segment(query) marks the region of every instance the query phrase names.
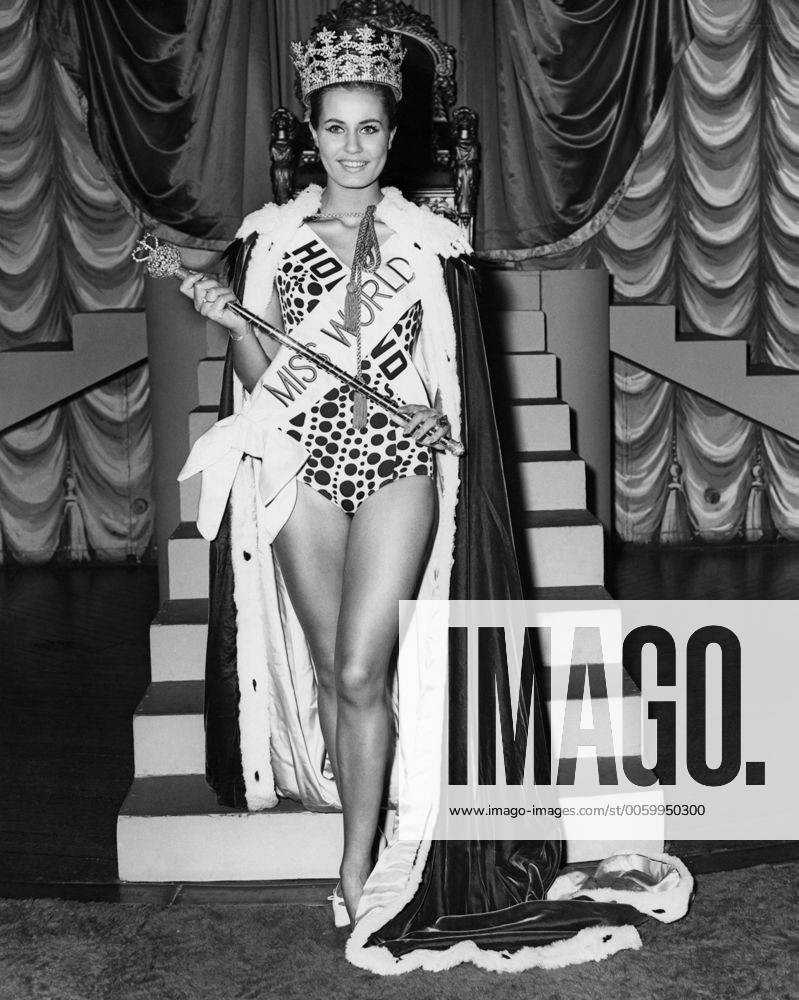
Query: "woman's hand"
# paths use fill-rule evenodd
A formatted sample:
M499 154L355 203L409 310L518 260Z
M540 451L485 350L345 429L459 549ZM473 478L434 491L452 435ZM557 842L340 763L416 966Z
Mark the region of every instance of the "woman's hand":
M195 309L206 318L215 321L233 333L236 337L240 337L248 331L247 320L226 308L228 303L239 303L232 290L211 276L197 273L190 275L181 282L180 291L188 297L193 299Z
M403 434L407 436L413 436L420 444L434 446L443 438L450 434L450 423L448 419L440 410L418 404L403 404L399 409L404 413L408 414L412 417L403 430Z

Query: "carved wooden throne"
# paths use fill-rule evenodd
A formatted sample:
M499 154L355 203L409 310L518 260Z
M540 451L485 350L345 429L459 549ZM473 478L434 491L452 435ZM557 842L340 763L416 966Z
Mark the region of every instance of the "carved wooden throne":
M458 222L469 240L473 241L477 189L479 174L479 146L477 138L477 114L465 106L452 110L456 100L455 49L441 40L431 19L398 0L345 0L335 11L318 16L316 26L335 28L340 22L356 19L401 35L407 53L403 63L403 97L398 110L398 134L390 152L381 183L398 187L405 196ZM275 200L282 204L311 182L324 183L324 174L312 141L309 125L281 106L271 117L271 178Z

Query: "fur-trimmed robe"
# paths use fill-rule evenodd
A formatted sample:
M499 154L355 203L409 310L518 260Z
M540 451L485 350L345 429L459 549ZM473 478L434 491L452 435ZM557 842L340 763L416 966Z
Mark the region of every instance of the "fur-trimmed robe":
M446 613L439 615L424 637L417 671L398 678L395 695L417 706L414 729L401 725L395 763L413 774L411 808L428 817L420 841L391 840L366 884L346 956L357 965L388 975L415 968L442 969L467 959L489 969L552 967L604 957L622 948L641 947L636 927L653 908L649 892L641 892L614 869L642 871L657 891L659 919L676 919L685 912L692 887L691 877L677 858L625 856L594 882L581 883L582 894L556 877L562 860L558 829L545 828L537 841L431 840L437 807L446 679L465 681L466 649L448 635ZM297 799L312 811L340 808L333 777L323 769L325 753L317 715L312 660L269 544L293 497L289 486L283 507L266 508L258 496L257 458L242 457L211 551L205 719L207 777L222 804L249 810L273 807L280 795ZM406 239L423 309L423 322L414 357L432 402L436 395L467 452L461 459L436 451L439 514L435 535L417 597L437 599L518 599L522 597L483 343L466 245L457 226L411 203L390 187L378 208L377 216ZM322 189L312 185L286 206L269 205L245 218L229 255L233 288L248 309L261 314L272 296L275 271L303 219L317 211ZM246 412L251 400L236 377L229 352L224 372L219 418ZM531 705L535 759L547 759L541 698L534 684ZM480 655L503 662L500 648L485 648ZM559 898L546 900L548 889Z

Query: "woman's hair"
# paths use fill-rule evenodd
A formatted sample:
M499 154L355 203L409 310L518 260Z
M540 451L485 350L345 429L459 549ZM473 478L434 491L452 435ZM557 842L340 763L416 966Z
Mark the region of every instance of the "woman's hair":
M393 129L396 125L398 103L395 94L389 86L366 81L348 81L330 84L312 92L308 95L309 111L309 120L314 129L318 129L324 95L329 91L336 88L351 90L364 90L377 94L381 97L384 111L387 118L389 131Z

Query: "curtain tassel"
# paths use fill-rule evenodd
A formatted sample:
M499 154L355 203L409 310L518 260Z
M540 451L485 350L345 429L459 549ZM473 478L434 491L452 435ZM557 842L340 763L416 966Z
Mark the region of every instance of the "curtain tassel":
M659 539L660 543L666 545L688 544L692 539L691 525L687 502L681 480L682 467L676 460L671 463L669 469L670 479L666 504L660 528Z
M88 560L90 555L84 519L78 501L76 479L72 473L68 472L64 480L65 499L59 548L66 560L75 562Z
M747 501L744 522L744 539L752 542L773 540L774 535L774 528L769 509L768 498L763 467L757 460L751 470L752 480Z

